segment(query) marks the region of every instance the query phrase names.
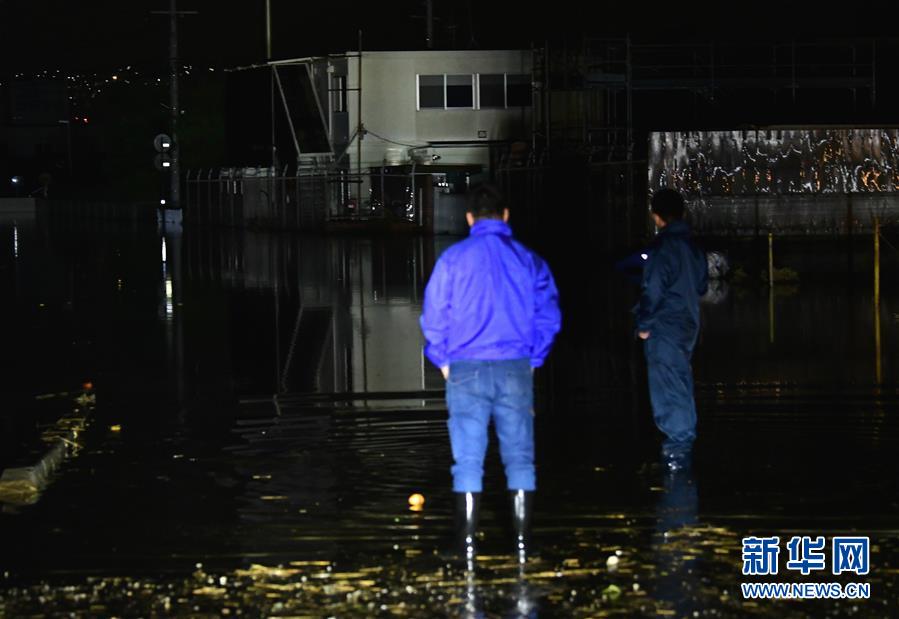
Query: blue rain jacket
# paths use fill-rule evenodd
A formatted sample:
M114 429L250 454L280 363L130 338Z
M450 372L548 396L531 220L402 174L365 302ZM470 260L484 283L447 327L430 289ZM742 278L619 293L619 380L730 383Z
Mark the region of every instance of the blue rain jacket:
M700 320L699 299L707 291L708 283L707 259L704 253L692 243L689 225L680 220L674 220L659 232L645 262L642 281L642 296L635 310L637 331L650 331L650 338L663 338L691 352L698 336Z
M549 268L540 257L512 238L511 228L501 220L481 219L472 227L468 238L448 248L438 260L426 288L420 324L426 341L425 354L439 368L454 361L469 360L505 360L528 358L532 367L542 366L561 324L557 289Z

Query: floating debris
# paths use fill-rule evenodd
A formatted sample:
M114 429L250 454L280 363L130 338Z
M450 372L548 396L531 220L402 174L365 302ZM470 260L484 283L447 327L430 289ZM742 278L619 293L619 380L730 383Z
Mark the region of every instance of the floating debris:
M80 406L85 407L92 405L96 403L96 395L94 394L83 393L75 398L75 402L79 404Z
M613 601L618 599L621 595L622 591L617 585L611 584L605 588L602 592L603 598Z

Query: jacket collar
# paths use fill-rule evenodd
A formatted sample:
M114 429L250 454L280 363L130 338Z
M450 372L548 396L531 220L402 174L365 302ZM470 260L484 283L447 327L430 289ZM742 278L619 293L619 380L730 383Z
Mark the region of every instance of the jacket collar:
M685 221L675 219L659 231L659 236L665 235L666 236L690 236L690 226Z
M512 232L510 226L501 220L497 219L483 218L475 222L470 231L470 236L478 236L490 234L495 234L503 236L511 236Z

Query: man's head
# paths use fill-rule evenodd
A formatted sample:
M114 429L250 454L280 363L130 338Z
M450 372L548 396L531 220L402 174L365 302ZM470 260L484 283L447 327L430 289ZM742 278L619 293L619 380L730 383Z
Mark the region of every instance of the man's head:
M656 226L662 228L675 220L679 220L683 218L685 211L685 203L683 198L680 193L672 189L665 188L657 191L653 194L651 201L651 210Z
M473 226L480 219L494 219L508 222L509 216L509 211L502 193L493 185L486 183L482 183L472 188L469 193L466 216L469 226Z

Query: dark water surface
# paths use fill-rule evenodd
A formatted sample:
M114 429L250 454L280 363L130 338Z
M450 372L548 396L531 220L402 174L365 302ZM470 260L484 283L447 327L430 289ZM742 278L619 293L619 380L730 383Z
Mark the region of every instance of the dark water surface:
M899 371L892 352L899 347L898 253L884 247L882 303L877 319L872 297L870 241L777 241L776 263L799 273L799 281L770 290L760 279L765 248L716 242L746 274L722 285L703 307L704 328L694 361L701 432L693 472L670 476L655 464L659 437L650 419L641 349L632 336L629 309L635 299L635 285L609 268L612 257L564 247L545 249L562 290L565 325L549 364L538 372L538 491L535 535L541 557L521 568L512 559L509 513L496 446L491 445L485 483L483 558L474 574L461 571L441 556L451 534L450 458L440 375L422 356L418 323L423 287L435 259L452 238L313 238L231 230L170 234L164 239L156 230L104 224L75 229L34 222L0 223L0 281L6 301L0 309L6 328L0 469L30 465L47 449L41 438L62 419L86 420L66 458L38 498L5 497L0 515L0 616L40 615L147 616L676 616L896 616L899 506L895 462L899 440ZM741 573L743 536L870 535L872 572L866 577L802 576L781 569L780 582L871 582L870 601L746 602L740 592ZM415 491L427 498L422 511L411 511L406 499Z

